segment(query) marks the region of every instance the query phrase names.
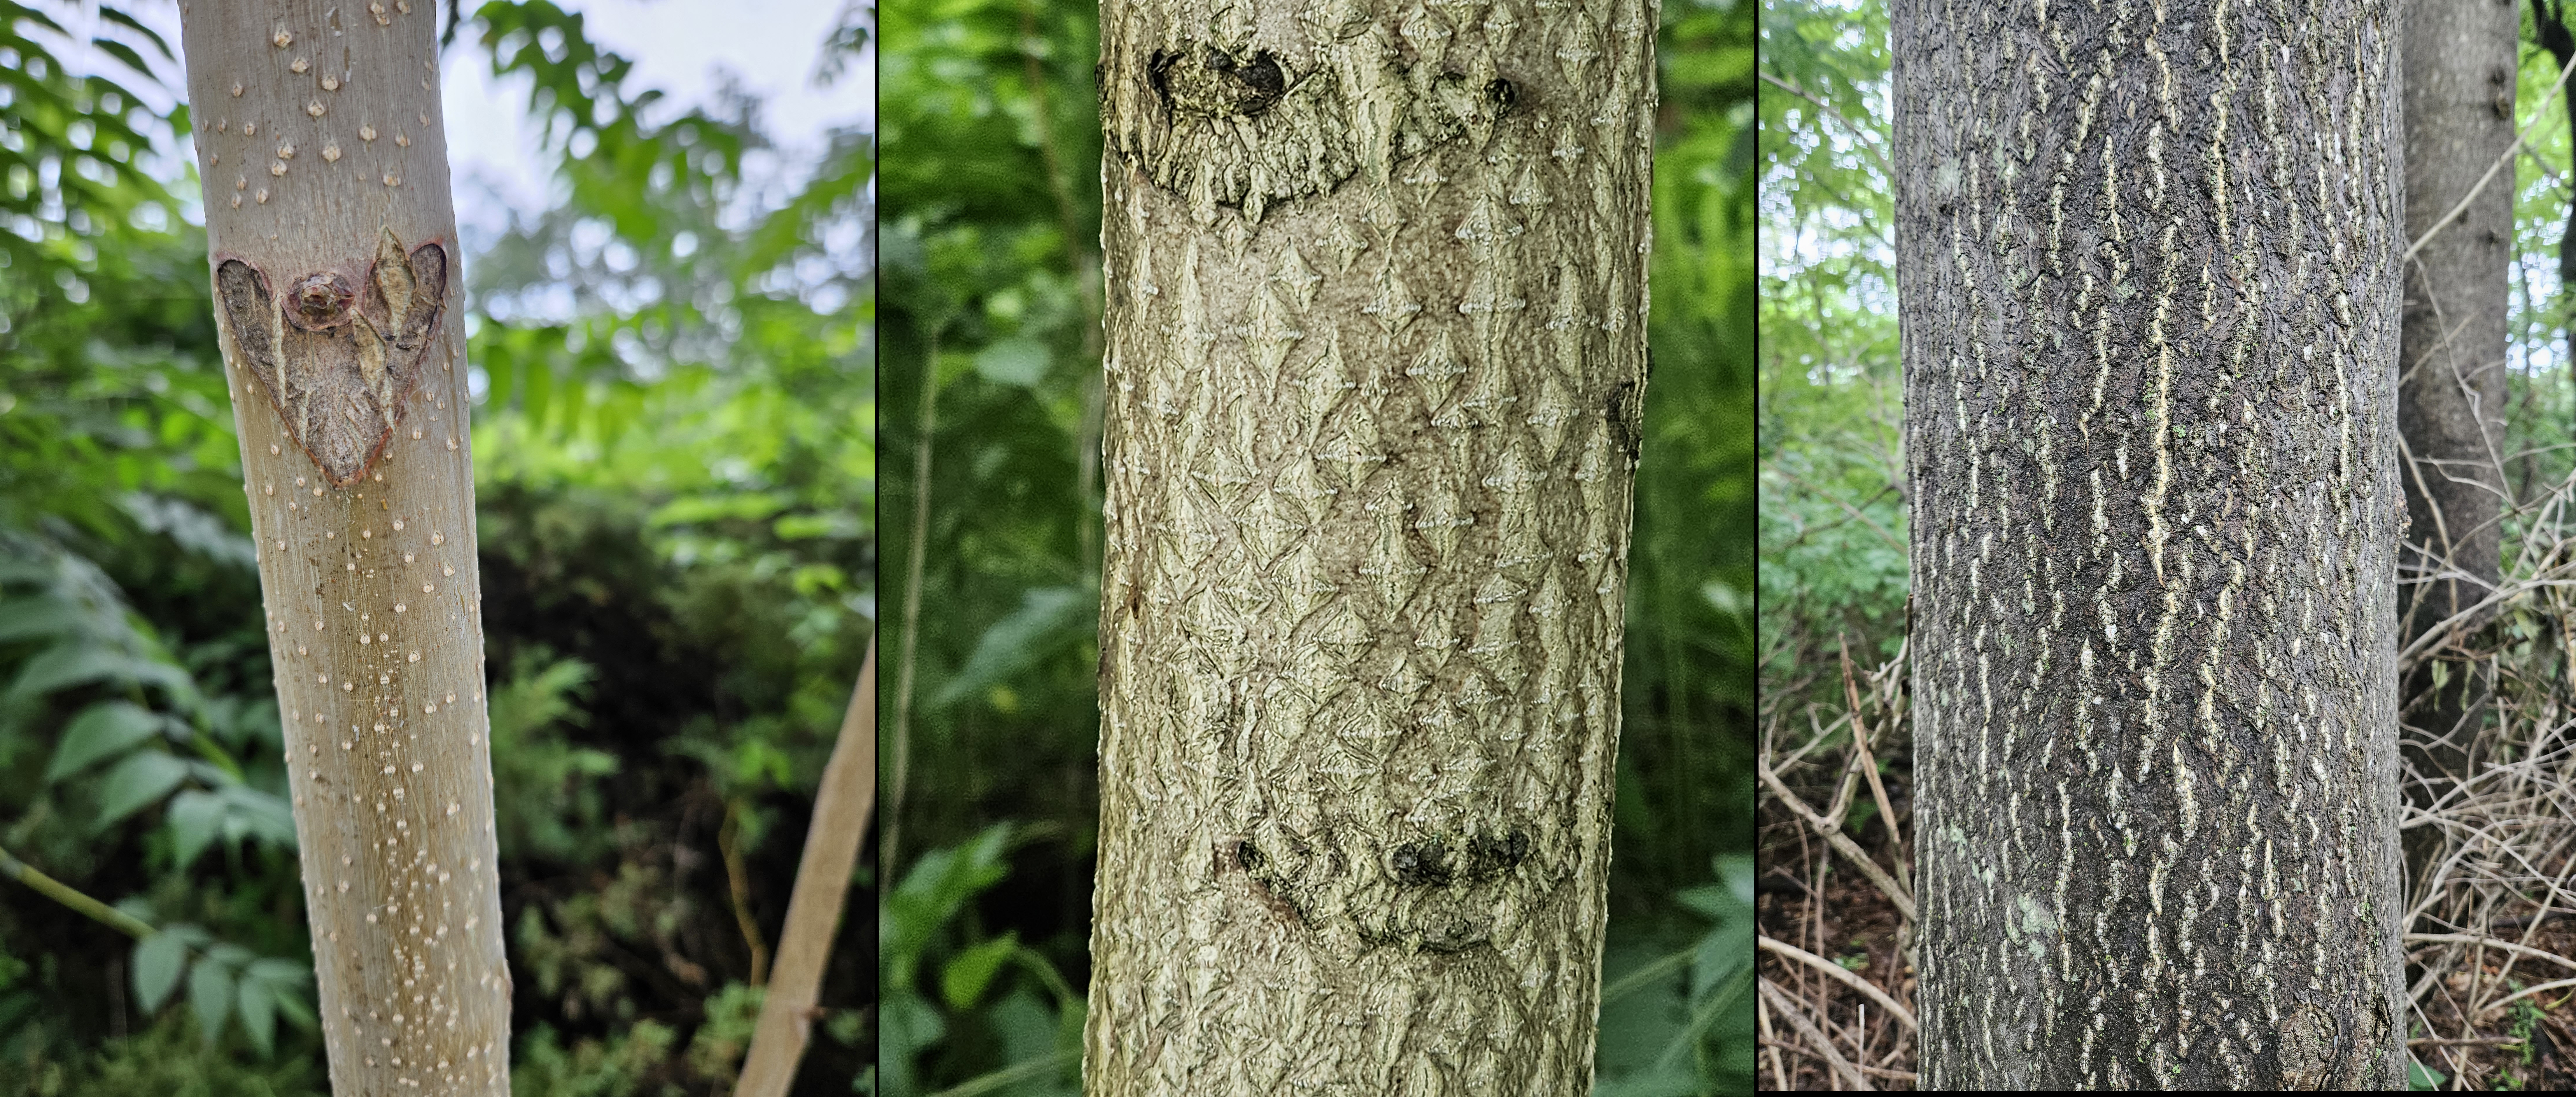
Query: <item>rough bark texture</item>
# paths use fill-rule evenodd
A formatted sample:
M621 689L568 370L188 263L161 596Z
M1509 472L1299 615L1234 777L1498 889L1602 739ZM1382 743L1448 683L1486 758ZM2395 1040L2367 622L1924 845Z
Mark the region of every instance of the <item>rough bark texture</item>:
M1590 1089L1604 915L1630 497L1643 383L1655 7L1651 1L1392 4L1314 0L1261 8L1189 0L1111 0L1103 5L1108 387L1101 832L1085 1074L1089 1094L1581 1095Z
M463 360L462 290L438 97L432 6L425 0L195 0L182 6L190 92L221 326L268 617L333 1092L348 1095L508 1093L509 990L500 917Z
M1897 235L1912 521L1924 1083L1940 1088L2403 1086L2399 926L2394 570L2401 506L2395 419L2402 230L2395 0L2301 4L2229 2L1987 4L1907 0L1893 5Z
M2402 578L2462 571L2466 578L2401 587L2401 642L2411 640L2490 595L2501 574L2498 511L2505 487L2500 458L2504 416L2513 178L2508 164L2456 218L2429 239L2406 269L2399 424L2409 460L2402 477L2411 524L2399 564ZM2512 144L2520 10L2509 0L2411 0L2406 6L2404 57L2405 182L2407 239L2419 238L2464 198ZM2479 660L2428 657L2405 682L2404 720L2435 744L2416 759L2420 771L2464 779L2472 772L2492 669ZM2440 783L2417 794L2435 796Z

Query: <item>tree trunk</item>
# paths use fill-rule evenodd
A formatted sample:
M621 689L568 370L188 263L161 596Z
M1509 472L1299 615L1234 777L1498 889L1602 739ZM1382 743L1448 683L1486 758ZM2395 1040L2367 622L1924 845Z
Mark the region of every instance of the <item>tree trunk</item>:
M2568 218L2564 225L2558 254L2559 288L2559 322L2566 327L2567 344L2571 355L2571 374L2576 374L2576 196L2570 197ZM2549 52L2561 71L2576 61L2576 33L2567 24L2565 0L2531 0L2535 36L2542 47ZM2576 82L2562 85L2562 101L2572 127L2576 125Z
M503 951L486 718L458 262L436 78L432 5L399 0L331 5L270 0L198 0L184 7L184 40L217 303L267 611L331 1076L335 1094L508 1093L509 978Z
M1108 387L1101 826L1084 1080L1093 1097L1227 1094L1577 1095L1591 1087L1609 845L1630 496L1643 384L1655 5L1648 1L1368 7L1364 0L1306 0L1266 10L1198 0L1108 0L1103 7Z
M2469 578L2400 587L2403 643L2487 598L2501 577L2499 503L2506 489L2500 457L2503 430L2513 186L2510 165L2422 247L2406 270L2398 425L2410 460L2402 478L2411 523L2399 571L2406 578L2456 570ZM2406 236L2419 238L2462 201L2512 145L2520 13L2511 3L2412 0L2407 4L2404 49ZM2473 772L2492 670L2484 660L2440 657L2438 653L2422 661L2404 684L2404 720L2432 742L2429 750L2409 747L2424 775L2450 778L2409 792L2425 803ZM2457 626L2464 633L2482 622L2474 619Z
M1923 1082L1941 1087L2401 1087L2406 1083L2399 922L2394 574L2400 507L2395 404L2402 238L2396 2L2380 0L2286 8L2221 0L2003 6L1909 0L1892 5L1898 270L1911 480Z
M813 1020L825 1012L816 1005L875 797L875 645L870 643L851 703L817 789L814 809L781 936L778 964L765 988L761 1014L732 1097L785 1097L795 1080Z

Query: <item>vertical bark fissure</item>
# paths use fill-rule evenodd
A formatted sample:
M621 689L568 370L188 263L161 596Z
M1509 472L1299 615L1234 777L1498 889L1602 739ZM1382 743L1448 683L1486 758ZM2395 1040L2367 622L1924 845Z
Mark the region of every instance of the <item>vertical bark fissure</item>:
M2490 184L2419 249L2404 273L2406 292L2402 332L2399 426L2409 467L2403 481L2411 527L2401 557L2401 645L2490 595L2501 576L2499 512L2505 486L2500 454L2505 409L2513 188ZM2519 13L2511 3L2457 3L2446 0L2411 0L2407 7L2404 53L2405 174L2408 239L2424 237L2513 145ZM2403 718L2429 746L2409 751L2432 784L2408 792L2427 806L2475 767L2492 665L2452 650L2429 654L2405 680Z
M1590 1090L1606 882L1630 500L1643 378L1655 4L1301 2L1264 9L1194 0L1109 0L1103 7L1106 441L1100 843L1084 1080L1093 1095L1266 1094L1291 1085L1329 1093L1574 1095Z
M2399 6L2390 0L2295 5L2228 0L2010 5L1908 0L1893 5L1897 243L1909 469L1924 1083L1935 1088L2399 1086L2405 1083L2398 924L2395 558L2401 509L2395 411L2400 311Z
M437 83L432 9L403 0L329 5L298 0L200 0L182 6L189 87L218 308L267 617L332 1087L341 1094L507 1093L510 982L503 949L483 668L459 268Z

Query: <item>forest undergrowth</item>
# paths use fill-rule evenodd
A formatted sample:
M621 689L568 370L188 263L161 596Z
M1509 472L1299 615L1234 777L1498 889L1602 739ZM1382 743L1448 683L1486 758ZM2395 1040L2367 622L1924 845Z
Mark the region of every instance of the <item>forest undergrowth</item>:
M2400 658L2401 675L2432 655L2473 658L2492 671L2494 685L2483 734L2488 757L2468 780L2424 808L2408 802L2401 825L2407 849L2405 948L2414 1089L2564 1089L2576 1082L2576 915L2576 643L2576 475L2530 494L2508 514L2506 579L2488 601L2495 616L2476 631L2431 634ZM1878 664L1855 664L1856 637L1793 626L1774 636L1764 664L1804 667L1799 677L1766 681L1759 747L1761 874L1757 882L1760 1084L1763 1089L1912 1089L1916 1076L1911 730L1906 711L1905 650ZM2407 750L2409 791L2432 787ZM2409 724L2404 741L2421 744L2427 733Z

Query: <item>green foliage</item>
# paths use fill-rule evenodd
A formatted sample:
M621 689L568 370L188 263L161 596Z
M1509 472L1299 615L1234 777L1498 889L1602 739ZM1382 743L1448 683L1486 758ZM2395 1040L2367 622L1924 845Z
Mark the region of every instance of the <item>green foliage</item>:
M50 762L35 781L20 774L14 790L35 808L10 835L9 844L54 853L89 843L145 809L165 804L173 870L185 870L210 843L250 837L281 851L296 845L291 814L279 794L283 774L270 775L260 788L247 783L242 765L218 738L238 749L257 737L273 750L277 739L273 704L254 716L241 703L214 704L101 570L46 538L0 529L12 566L0 569L0 603L24 611L9 630L17 648L34 652L20 661L1 738L21 735L20 719L41 726L40 713L70 708L85 696L111 696L81 706L58 728ZM276 1013L311 1017L299 994L312 980L305 961L259 957L194 925L172 924L135 947L133 969L138 1001L147 1013L159 1009L193 956L190 1004L205 1042L213 1045L236 1015L260 1056L273 1054ZM20 1036L47 1042L48 1017L28 1015ZM183 745L198 757L188 759L172 751Z
M584 835L595 838L603 803L591 780L617 773L619 757L607 751L576 746L564 740L556 725L588 723L578 695L593 679L594 671L577 659L549 660L542 650L520 651L511 678L488 694L500 854L507 861L533 856L578 863L590 860L602 851L583 845Z
M520 1041L513 1060L511 1084L513 1097L634 1097L650 1093L653 1097L684 1092L676 1085L650 1086L672 1054L678 1035L669 1027L647 1018L612 1039L581 1039L567 1050L555 1028L541 1024Z
M1094 630L1098 609L1097 586L1078 586L1032 588L1023 592L1021 606L983 631L966 662L932 699L933 706L944 706L988 690L996 690L989 702L1006 712L1013 706L998 689L1028 667L1075 645Z
M1663 920L1669 896L1700 879L1711 857L1742 850L1752 827L1751 722L1756 699L1756 651L1751 602L1757 585L1753 329L1755 320L1754 4L1667 6L1658 50L1662 112L1653 185L1654 243L1649 337L1652 359L1631 553L1612 897L1614 918Z
M1643 934L1614 925L1605 970L1596 1094L1600 1097L1688 1097L1709 1092L1751 1092L1755 1068L1752 1012L1753 858L1741 853L1721 855L1713 865L1720 882L1688 888L1674 897L1677 904L1708 924L1696 939L1672 948L1679 936L1663 929Z
M2531 998L2519 998L2512 1003L2512 1018L2509 1029L2515 1040L2521 1060L2526 1067L2535 1061L2536 1051L2531 1039L2543 1018L2543 1012ZM2519 993L2526 988L2520 980L2508 980L2511 989Z
M0 682L0 839L59 879L125 878L152 852L161 872L182 873L209 844L290 866L294 837L284 801L274 703L230 692L244 678L266 685L264 658L246 667L237 654L262 634L256 613L210 630L189 609L247 593L256 604L223 379L215 364L200 231L184 222L182 203L151 167L163 140L185 129L185 116L155 117L120 80L161 81L170 50L120 9L94 8L107 34L92 43L130 70L116 76L72 74L51 53L64 28L34 8L0 4L0 53L9 57L0 107L0 311ZM0 1050L26 1087L45 1092L245 1092L260 1081L216 1061L169 1070L152 1058L159 1034L87 1056L77 1011L105 991L97 978L65 979L62 959L89 973L128 957L112 935L23 891L0 906L0 952L42 956L40 965L8 960L0 993ZM297 995L310 976L301 961L266 958L236 942L262 936L235 922L211 929L175 924L137 948L135 977L148 1011L161 1005L190 961L231 993L191 1009L205 1051L173 1052L172 1061L206 1060L236 1014L260 1056L272 1050L277 1009L311 1015Z
M699 1077L713 1080L717 1092L730 1091L753 1037L765 996L764 990L737 982L728 984L706 1004L706 1018L692 1038L686 1058L689 1068Z
M1893 656L1902 638L1906 577L1904 473L1898 433L1903 382L1898 367L1886 130L1886 17L1880 0L1788 0L1765 5L1763 65L1778 81L1764 86L1761 99L1763 266L1761 301L1762 639L1767 705L1816 698L1838 703L1842 686L1833 668L1845 641L1865 667Z
M164 717L132 703L120 700L101 702L84 710L65 726L44 777L49 784L74 775L101 759L120 756L164 729Z
M1092 68L1097 56L1097 6L1054 0L917 0L890 10L880 45L883 299L887 545L881 575L892 607L908 605L909 575L919 570L919 616L886 618L885 712L901 707L902 653L910 643L911 722L884 731L910 740L908 766L887 771L890 833L905 869L881 912L884 987L876 1093L909 1097L968 1084L1017 1097L1074 1092L1087 941L1098 572L1098 125ZM1030 829L992 821L1034 817L1037 835L1070 835L1003 854ZM935 429L923 438L925 396L935 401ZM916 504L927 507L927 526L910 521Z
M1016 932L1006 932L1000 937L980 942L965 949L943 967L941 982L943 998L952 1009L966 1011L973 1009L1006 962L1018 953L1020 948Z
M107 1041L93 1051L33 1066L21 1056L0 1057L0 1091L46 1097L133 1097L139 1093L159 1097L329 1097L327 1078L320 1056L281 1058L273 1062L246 1063L228 1046L208 1046L185 1020L174 1012L135 1036Z
M2527 502L2503 515L2503 551L2508 577L2531 562L2556 560L2556 507L2538 504L2576 469L2576 455L2563 444L2576 427L2576 386L2570 386L2571 351L2576 351L2576 295L2560 278L2560 252L2576 191L2576 177L2567 172L2576 148L2561 95L2550 95L2561 66L2537 44L2528 7L2522 14L2523 45L2515 98L2518 128L2528 127L2528 137L2514 163L2514 237L2508 327L2505 471L2515 499ZM2561 642L2550 614L2524 602L2507 608L2507 649L2518 659L2543 648L2528 666L2553 665L2545 646ZM2535 529L2551 528L2535 541Z
M40 995L27 985L31 965L0 951L0 1063L24 1060L44 1036L43 1029L24 1024L43 1004Z
M880 1084L886 1097L906 1097L936 1089L924 1076L970 1078L942 1092L991 1092L1024 1095L1076 1093L1084 1002L1045 955L1021 945L1016 930L983 937L972 903L1011 874L1008 857L1013 846L1036 836L1007 822L991 825L965 844L926 851L886 900L880 945L885 980ZM936 1004L918 989L926 970L938 970L940 1000ZM1010 979L1013 968L1026 978Z

